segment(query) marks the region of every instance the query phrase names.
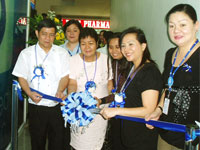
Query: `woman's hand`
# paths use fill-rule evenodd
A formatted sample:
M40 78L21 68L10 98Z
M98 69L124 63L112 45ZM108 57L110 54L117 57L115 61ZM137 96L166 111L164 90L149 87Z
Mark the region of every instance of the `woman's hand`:
M162 113L161 109L157 107L154 111L154 112L151 113L146 115L145 118L146 121L152 120L156 120L157 121L160 117ZM147 124L146 123L146 127L150 129L153 129L154 127L154 126Z
M118 108L103 108L100 113L104 118L108 120L109 119L116 116L118 111Z
M93 97L96 99L97 103L98 104L96 104L99 109L100 104L101 106L102 100L97 98L98 97Z

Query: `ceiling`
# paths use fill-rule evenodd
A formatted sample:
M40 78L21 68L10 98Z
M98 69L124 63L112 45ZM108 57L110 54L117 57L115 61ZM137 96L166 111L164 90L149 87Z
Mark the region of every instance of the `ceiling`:
M109 20L110 18L110 1L112 0L37 0L36 3L36 7L38 14L45 13L49 10L54 10L58 16L59 15L64 16L70 18L81 18L96 19L100 19Z

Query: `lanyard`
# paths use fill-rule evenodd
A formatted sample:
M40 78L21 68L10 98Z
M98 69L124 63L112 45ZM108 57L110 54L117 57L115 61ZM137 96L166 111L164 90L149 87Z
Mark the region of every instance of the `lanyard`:
M118 78L118 61L116 61L116 65L115 69L116 67L115 74L115 87L112 91L112 93L116 93L118 85L121 75L121 73L120 73Z
M85 56L83 54L83 61L84 69L86 76L88 82L88 77L85 63ZM93 79L92 81L94 81L96 75L97 63L97 53L94 55L96 55L95 68Z
M36 62L36 66L38 66L37 53L36 44L35 47L35 56ZM42 67L42 65L48 56L49 54L49 52L48 52L42 62L41 65Z
M80 45L78 43L78 47L76 51L76 54L80 53L79 52ZM67 50L70 56L74 56L73 55L70 51L69 49Z
M115 73L115 89L117 89L117 87L119 80L120 76L120 74L118 78L118 61L116 61L116 63L115 70L116 68Z
M123 84L127 86L125 86L120 90L124 93L127 88L135 76L138 71L143 67L143 65L137 69L134 73L133 72L132 69L131 72L127 79L130 79L131 80L129 80L127 84L126 82L128 81L126 80L125 84ZM131 75L133 73L133 75L132 75L131 79L130 76Z
M37 76L38 80L38 91L39 89L39 85L40 83L39 80L41 76L43 80L44 79L45 79L44 73L44 69L43 66L42 66L45 61L49 55L50 52L47 53L44 59L43 59L41 64L39 66L38 64L37 53L37 49L35 44L35 55L36 65L33 71L34 76L33 77L31 81L32 83L32 80L36 78Z
M176 72L180 67L183 63L189 54L195 46L199 41L198 38L196 41L189 50L184 57L178 66L174 71L173 73L174 66L177 56L178 50L180 49L177 50L174 58L172 66L170 71L170 75L168 79L169 92L171 92L172 88L171 88L174 82L174 79L173 78Z
M124 99L126 98L125 91L135 76L138 71L143 67L143 65L141 66L134 72L133 71L134 69L134 65L133 65L126 80L121 88L119 93L116 93L117 87L116 85L116 87L113 91L112 89L112 93L116 94L115 95L115 101L114 101L108 106L111 107L121 107L123 108L125 103ZM117 82L119 82L119 77L118 80ZM132 75L132 77L130 77L131 75ZM133 73L133 74L133 75L131 74Z
M128 81L128 80L133 72L134 68L134 65L133 65L130 71L126 80L121 88L120 92L125 92L126 89L130 83L134 77L137 71L136 71L132 77L131 81L130 79L129 82ZM125 86L127 83L128 82L128 85L126 86Z

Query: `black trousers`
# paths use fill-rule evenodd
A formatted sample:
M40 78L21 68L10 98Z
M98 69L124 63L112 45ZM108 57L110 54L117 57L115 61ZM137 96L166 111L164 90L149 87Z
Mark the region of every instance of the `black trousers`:
M125 150L125 148L123 144L122 145L121 128L121 119L112 118L110 121L111 127L111 136L112 150Z
M64 126L64 120L61 113L60 107L59 103L57 106L53 107L39 106L31 104L29 104L29 127L31 139L31 142L32 150L45 150L46 140L48 137L48 150L68 150L70 139L69 140L70 136L69 128L66 129Z

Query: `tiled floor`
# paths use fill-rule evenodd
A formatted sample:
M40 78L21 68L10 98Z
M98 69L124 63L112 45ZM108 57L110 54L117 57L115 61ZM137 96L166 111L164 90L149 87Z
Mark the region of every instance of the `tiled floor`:
M24 128L22 130L20 134L19 132L18 143L18 150L31 150L31 144L29 130L28 124L25 124ZM106 141L102 149L103 150L110 150L109 142L106 146Z
M25 125L22 131L21 132L20 134L19 132L18 139L18 150L31 150L31 144L29 130L28 124L25 124ZM46 150L47 148L47 143L46 145ZM48 141L47 142L48 144Z
M18 142L18 150L31 150L30 133L29 135L28 125L25 125L24 129L23 130L19 135Z

